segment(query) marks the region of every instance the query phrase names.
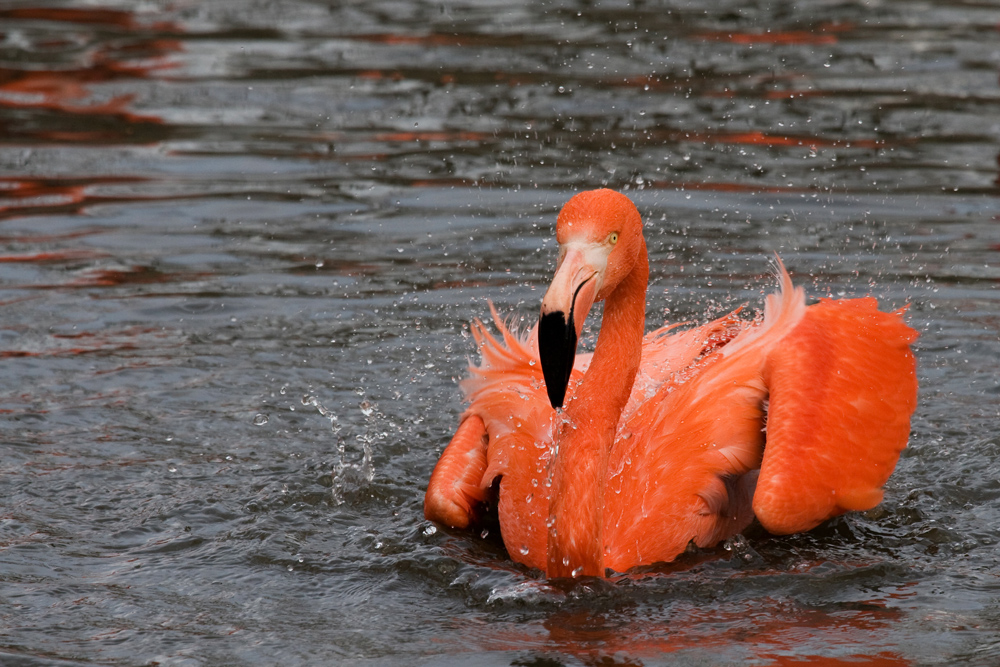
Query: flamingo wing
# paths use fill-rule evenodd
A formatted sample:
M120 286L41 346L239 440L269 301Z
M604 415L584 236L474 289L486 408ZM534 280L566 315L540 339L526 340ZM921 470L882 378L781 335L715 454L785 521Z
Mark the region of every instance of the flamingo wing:
M455 434L442 453L429 481L424 503L425 518L456 528L466 528L475 521L478 507L487 498L481 482L487 466L486 450L489 440L484 422L477 414L469 414L461 422Z
M769 353L763 365L763 378L769 392L766 447L752 506L762 525L772 533L785 534L808 530L826 520L847 511L871 509L882 500L884 486L907 442L917 395L915 360L909 347L918 334L902 321L902 311L887 313L879 311L874 297L848 300L824 300L808 308L799 323Z
M755 331L733 313L703 326L671 335L659 343L676 349L658 352L682 362L632 413L625 416L609 458L604 523L607 567L621 572L639 564L672 560L692 543L708 547L742 530L753 519L750 504L754 478L764 444L762 428L765 390L752 356L745 354L729 360L722 352Z

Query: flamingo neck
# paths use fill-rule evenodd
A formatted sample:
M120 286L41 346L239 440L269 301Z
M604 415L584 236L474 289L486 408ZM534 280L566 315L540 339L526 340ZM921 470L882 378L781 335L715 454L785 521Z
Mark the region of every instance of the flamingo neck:
M603 507L608 460L621 414L629 398L640 362L645 315L645 299L648 280L648 262L646 248L643 242L635 266L606 300L602 324L591 364L580 384L574 397L567 405L564 418L555 438L555 450L551 465L551 488L549 510L546 576L551 577L604 576Z

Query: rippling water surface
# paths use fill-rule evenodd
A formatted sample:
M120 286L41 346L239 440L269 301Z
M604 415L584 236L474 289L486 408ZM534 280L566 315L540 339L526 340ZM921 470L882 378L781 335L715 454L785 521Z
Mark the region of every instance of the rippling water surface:
M54 2L0 2L0 660L19 665L419 664L434 665L854 665L995 664L1000 661L1000 295L1000 86L1000 8L986 2L805 0L798 2L312 2L306 1ZM628 191L646 218L652 266L649 319L699 319L748 302L755 308L772 283L770 259L776 250L813 296L874 294L918 328L921 393L910 442L879 508L830 522L808 534L777 539L754 531L732 544L610 582L559 589L509 561L497 535L446 531L422 520L425 482L462 409L456 383L473 351L467 323L488 313L487 299L530 322L553 266L552 222L560 205L576 190L607 185Z

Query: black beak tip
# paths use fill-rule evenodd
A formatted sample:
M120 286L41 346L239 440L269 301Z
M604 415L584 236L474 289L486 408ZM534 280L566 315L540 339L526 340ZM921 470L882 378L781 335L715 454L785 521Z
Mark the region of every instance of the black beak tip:
M539 322L538 335L540 359L548 397L553 408L562 408L576 353L577 335L571 317L567 318L563 312L550 312L542 315Z
M546 386L547 392L551 405L554 409L562 409L565 397L565 387L561 388L561 389L556 385L546 382Z

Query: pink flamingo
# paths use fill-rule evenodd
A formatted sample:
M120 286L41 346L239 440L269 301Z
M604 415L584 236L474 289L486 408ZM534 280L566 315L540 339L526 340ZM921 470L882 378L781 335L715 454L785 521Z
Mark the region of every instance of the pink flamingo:
M902 311L881 313L874 298L823 300L807 307L802 289L793 285L782 265L780 291L767 297L763 320L752 324L732 314L683 332L669 325L644 336L648 260L640 215L628 197L608 189L574 195L557 216L559 258L554 278L542 301L539 324L523 339L512 334L493 311L502 340L493 339L479 322L472 327L483 357L462 385L470 404L432 474L425 499L425 517L458 529L475 524L482 504L494 490L503 540L512 558L551 577L606 576L606 570L623 571L638 565L671 561L692 544L708 548L744 530L755 517L772 534L806 531L843 512L874 508L907 440L917 392L914 357L909 347L918 334L902 321ZM593 354L576 354L577 339L593 303L605 300L602 326Z

